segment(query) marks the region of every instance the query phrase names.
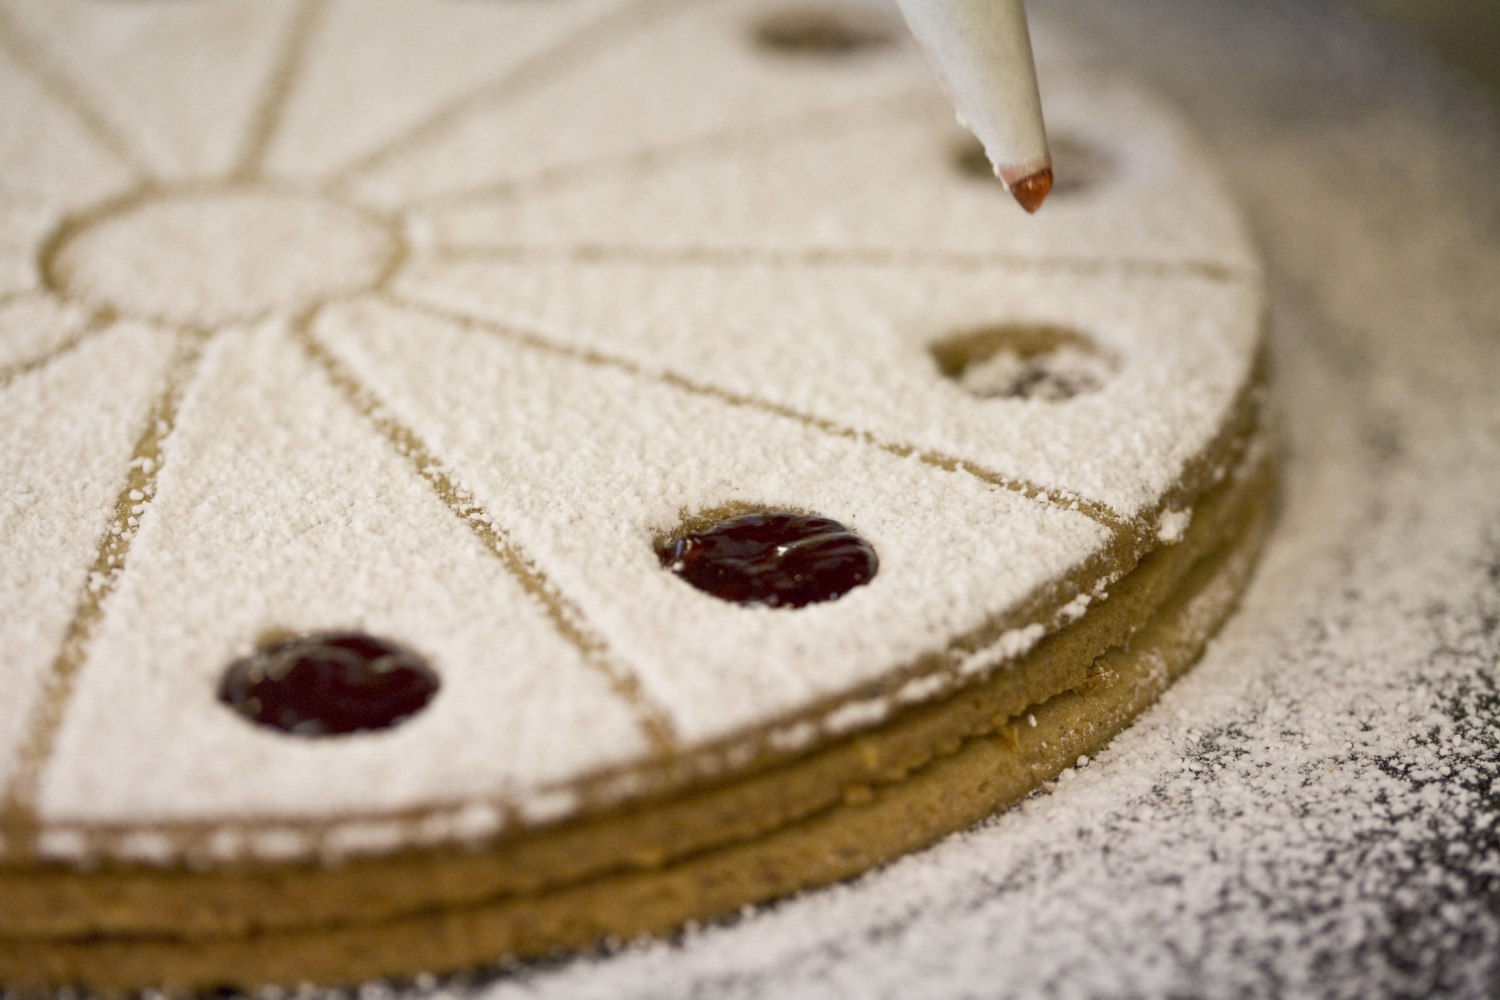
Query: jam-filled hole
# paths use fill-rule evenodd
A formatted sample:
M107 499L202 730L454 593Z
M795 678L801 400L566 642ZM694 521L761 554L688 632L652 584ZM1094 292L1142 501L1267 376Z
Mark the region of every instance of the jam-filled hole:
M899 28L888 18L875 13L836 5L789 8L769 15L754 28L754 38L758 46L767 51L791 55L842 56L882 49L894 45L899 37Z
M930 345L930 352L940 372L974 395L983 398L1031 399L1056 402L1099 390L1117 372L1117 361L1082 333L1060 326L1024 324L1000 324L958 334Z
M230 664L222 677L218 699L252 722L298 736L317 737L391 728L425 708L440 686L438 675L417 655L388 640L354 631L297 635L265 642L253 653Z
M1064 134L1049 138L1049 150L1052 160L1053 182L1049 195L1050 199L1066 198L1086 193L1106 182L1114 171L1114 163L1108 154L1094 145L1070 135ZM958 173L974 180L1000 184L992 166L980 142L972 136L966 136L954 144L951 162Z
M657 554L663 567L696 588L724 600L748 606L795 608L836 599L870 581L878 571L878 559L872 545L840 523L825 517L790 511L757 511L716 518L700 518L701 528L694 524L658 545Z

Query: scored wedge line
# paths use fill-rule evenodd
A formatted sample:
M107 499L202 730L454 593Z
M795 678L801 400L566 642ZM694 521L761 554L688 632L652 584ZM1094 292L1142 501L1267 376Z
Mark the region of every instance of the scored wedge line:
M291 331L308 356L353 407L401 454L441 501L503 565L529 595L535 598L559 633L578 651L586 663L605 678L614 692L631 706L642 730L656 752L665 756L678 746L674 728L667 710L650 699L635 674L614 660L605 641L589 625L584 615L511 540L506 532L484 516L483 507L444 470L443 464L415 432L400 422L373 392L311 331L316 310L293 321Z
M491 261L514 264L549 264L553 263L678 265L724 267L833 267L850 266L906 268L926 265L967 270L994 268L1072 272L1087 275L1119 274L1168 279L1188 276L1226 284L1259 281L1258 271L1213 261L1186 259L1178 261L1137 258L1100 258L1068 255L1025 255L1003 252L883 249L879 248L819 248L796 250L750 247L653 247L637 245L579 244L554 249L512 245L435 243L427 252L436 262Z
M156 180L153 173L124 134L90 101L65 72L49 60L38 54L38 45L28 45L10 12L0 5L0 49L10 55L14 62L34 79L82 123L95 141L142 181Z
M399 134L334 171L327 177L327 183L335 187L346 186L356 176L376 168L462 121L465 115L503 103L519 92L573 66L619 38L623 31L634 29L656 17L690 4L693 0L634 0L583 25L569 35L507 69L499 76L442 105Z
M184 330L160 392L134 445L125 482L116 495L113 515L104 532L59 649L50 666L18 752L16 771L0 807L0 827L5 833L6 851L33 852L37 820L35 809L39 778L51 754L88 653L94 630L103 618L105 603L115 589L124 570L136 532L145 513L137 509L154 495L157 477L164 464L163 444L174 428L181 399L197 371L208 333Z
M266 157L282 121L284 111L303 72L312 42L326 15L329 0L303 0L287 26L279 55L268 77L243 144L243 148L232 176L239 180L254 179L261 175Z
M534 330L437 306L385 289L373 293L394 306L470 330L498 336L527 347L589 365L610 369L734 406L788 418L831 436L865 442L899 457L913 457L926 464L946 471L968 474L983 481L1053 507L1075 511L1118 534L1128 530L1128 522L1100 503L987 470L968 461L905 443L882 440L869 433L771 401L718 388L672 372L652 370L629 359L590 349L561 344Z
M72 352L88 340L111 327L118 317L110 310L97 310L83 323L78 330L48 350L24 361L0 368L0 389L3 389L16 379L41 369Z

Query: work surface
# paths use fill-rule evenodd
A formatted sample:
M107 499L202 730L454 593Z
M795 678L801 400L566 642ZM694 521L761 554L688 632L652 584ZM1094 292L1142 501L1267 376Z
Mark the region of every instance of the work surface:
M669 943L634 945L612 955L522 967L436 990L485 997L729 997L1490 996L1500 985L1500 725L1500 159L1500 132L1480 99L1326 3L1159 3L1119 5L1069 0L1033 5L1039 33L1073 31L1180 102L1221 158L1269 258L1275 365L1287 458L1281 525L1243 607L1194 671L1104 753L1012 811L848 885L811 893Z

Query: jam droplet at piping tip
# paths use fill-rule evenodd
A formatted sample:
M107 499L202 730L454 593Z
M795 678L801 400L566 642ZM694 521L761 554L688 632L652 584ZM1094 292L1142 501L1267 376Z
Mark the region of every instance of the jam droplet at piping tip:
M1053 185L1053 174L1050 167L1045 167L1013 183L1009 189L1017 202L1027 213L1035 213L1045 200Z

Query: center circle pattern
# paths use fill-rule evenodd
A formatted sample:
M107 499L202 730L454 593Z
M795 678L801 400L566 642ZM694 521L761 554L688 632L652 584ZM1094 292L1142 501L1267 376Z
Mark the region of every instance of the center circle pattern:
M48 281L68 297L130 317L203 327L255 320L271 314L292 315L327 300L369 288L393 268L401 247L391 228L370 213L323 197L276 190L227 188L149 195L112 204L65 227L44 267Z

